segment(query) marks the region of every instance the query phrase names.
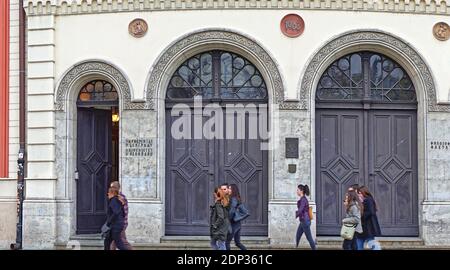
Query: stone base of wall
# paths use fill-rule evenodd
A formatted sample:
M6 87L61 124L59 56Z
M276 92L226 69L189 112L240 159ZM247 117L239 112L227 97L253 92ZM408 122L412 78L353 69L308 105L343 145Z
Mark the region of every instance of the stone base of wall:
M274 245L292 245L292 247L295 247L295 239L297 230L299 223L298 219L295 218L295 211L297 210L297 206L295 201L291 202L273 202L269 203L269 233L270 243ZM309 244L307 240L305 235L303 235L300 242L299 247L309 247ZM316 233L316 223L314 218L311 223L311 231L314 238ZM311 202L311 205L314 210L314 206Z
M16 242L16 233L17 211L17 204L15 200L5 200L0 202L0 249L10 249L10 244Z
M76 228L76 222L75 215L71 215L73 213L72 208L76 206L74 206L74 202L65 200L66 201L57 201L57 205L56 228L56 237L57 243L65 243L69 241L71 236L75 234Z
M23 209L24 213L23 234L23 249L53 249L56 239L56 214L57 204L55 200L25 200Z
M127 238L131 244L160 243L161 238L164 234L163 219L163 213L164 209L163 204L156 202L137 202L129 201L129 225L126 232Z
M423 214L422 233L422 237L426 246L448 246L450 242L450 202L423 202Z

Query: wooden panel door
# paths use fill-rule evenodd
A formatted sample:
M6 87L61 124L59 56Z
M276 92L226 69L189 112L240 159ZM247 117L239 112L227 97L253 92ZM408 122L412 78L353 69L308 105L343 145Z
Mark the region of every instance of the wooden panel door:
M363 113L358 110L317 110L316 117L316 157L317 205L317 234L322 235L338 235L340 230L341 221L344 216L343 200L346 191L349 185L362 182L364 172L363 165L364 160L363 135Z
M241 115L241 119L234 117L233 126L231 130L235 133L233 137L237 139L227 139L219 140L218 159L218 169L219 183L225 182L237 185L242 199L251 214L243 223L241 233L243 235L260 235L265 236L268 232L268 219L267 215L268 207L268 192L267 163L268 159L267 152L262 144L265 142L258 133L260 123L259 119L264 116L259 113L250 117L249 113ZM245 119L245 126L242 130L242 137L238 137L237 131L242 124L242 119ZM227 126L228 130L232 127Z
M194 139L194 124L191 125L191 134L193 139L177 139L172 136L171 132L172 124L180 118L180 116L171 116L171 111L167 109L166 114L166 212L166 235L209 235L209 206L213 200L213 190L216 183L214 176L214 148L215 144L214 140L200 139Z
M233 138L195 139L194 134L194 125L191 126L191 139L175 139L171 134L172 126L180 116L172 116L170 110L166 110L166 235L209 235L209 206L213 201L213 188L223 183L237 184L240 189L241 196L252 215L243 223L242 235L267 235L267 207L268 186L267 179L267 151L263 151L260 144L262 141L258 136L254 138L249 136L249 122L245 121L246 138L238 139L234 133ZM240 123L235 117L232 127L223 122L223 128L229 128L236 132ZM209 117L203 116L203 122L208 121Z
M377 215L379 220L383 235L388 236L416 236L419 234L418 227L418 197L417 164L417 144L416 111L408 111L379 110L370 112L369 121L369 167L368 186L376 200L378 208Z
M108 202L106 194L111 173L112 160L111 153L111 135L112 131L111 118L111 111L88 108L78 108L77 129L77 168L79 176L77 182L77 234L82 234L99 233L102 226L106 218L106 214Z

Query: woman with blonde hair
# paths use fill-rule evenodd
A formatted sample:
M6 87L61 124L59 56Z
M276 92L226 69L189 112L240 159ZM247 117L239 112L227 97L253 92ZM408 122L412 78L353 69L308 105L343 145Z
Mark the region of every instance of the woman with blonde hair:
M228 216L228 212L226 208L229 204L229 200L224 191L217 187L214 190L214 204L210 206L210 229L211 243L211 247L216 250L226 250L226 246L225 244L230 224Z

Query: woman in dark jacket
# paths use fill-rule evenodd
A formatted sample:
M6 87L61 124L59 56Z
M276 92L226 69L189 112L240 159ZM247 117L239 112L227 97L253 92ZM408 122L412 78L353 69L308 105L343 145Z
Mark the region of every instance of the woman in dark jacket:
M240 193L237 185L235 184L231 184L230 187L231 191L230 200L230 204L229 217L231 225L232 231L232 232L228 234L227 238L226 245L227 250L230 250L230 244L234 237L234 239L236 246L242 250L246 250L246 248L240 241L241 221L234 221L234 217L238 207L242 202L241 201Z
M109 250L112 241L115 241L116 247L120 250L126 250L127 248L123 242L121 237L121 233L124 228L125 218L123 205L124 203L119 195L119 190L112 187L110 187L108 191L109 205L108 205L106 225L110 228L110 235L105 240L105 250Z
M297 230L296 237L296 247L298 247L301 238L304 232L310 245L311 249L315 250L316 248L314 240L312 236L310 228L311 222L309 215L309 203L306 197L310 194L308 185L298 185L297 194L300 198L297 203L298 210L296 212L296 219L298 216L300 223Z
M228 196L219 188L215 188L214 193L215 203L211 206L210 225L211 247L216 250L226 250L226 246L225 244L230 225L228 216L228 212L225 208L229 205Z
M361 186L358 191L363 197L363 210L361 219L363 232L361 234L357 234L357 242L358 250L364 250L364 245L367 241L369 246L373 250L377 250L381 249L378 242L374 238L381 235L381 231L376 213L377 211L377 206L375 201L372 195L366 186Z

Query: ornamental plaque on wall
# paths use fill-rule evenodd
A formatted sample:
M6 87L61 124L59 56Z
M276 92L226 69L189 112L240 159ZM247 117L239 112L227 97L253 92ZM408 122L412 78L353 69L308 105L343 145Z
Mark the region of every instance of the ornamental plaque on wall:
M292 38L300 36L303 33L305 26L304 20L298 15L296 14L289 14L285 16L284 16L280 23L280 27L283 34L287 36Z
M129 34L136 38L140 38L144 36L147 32L148 28L148 26L145 20L139 18L134 20L129 24Z
M433 28L433 33L436 39L440 40L441 41L445 41L449 39L450 37L450 27L447 23L443 22L438 22L440 23L436 23Z

